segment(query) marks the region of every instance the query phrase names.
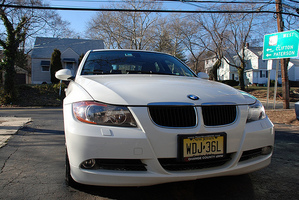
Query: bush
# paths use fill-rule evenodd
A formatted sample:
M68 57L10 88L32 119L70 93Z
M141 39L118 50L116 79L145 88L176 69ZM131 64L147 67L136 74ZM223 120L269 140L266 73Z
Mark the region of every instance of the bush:
M239 81L231 80L225 80L221 81L221 82L230 86L238 86L239 85Z
M50 84L28 85L19 85L16 87L17 91L17 97L16 102L13 103L13 105L22 106L42 106L53 107L62 106L62 100L65 96L65 94L64 89L68 86L64 83L62 83L61 88L61 96L59 96L60 83L56 84ZM4 100L3 102L3 97L1 94L0 99L0 105L5 105ZM2 92L2 90L0 86L0 95Z
M292 87L299 87L299 81L289 81L289 86Z

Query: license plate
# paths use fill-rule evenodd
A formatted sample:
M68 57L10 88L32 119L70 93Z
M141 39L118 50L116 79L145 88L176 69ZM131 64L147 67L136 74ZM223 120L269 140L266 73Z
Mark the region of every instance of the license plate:
M211 159L224 158L226 154L226 133L215 133L215 134L193 135L178 135L178 158L180 161L184 161L186 162L196 160L204 160Z

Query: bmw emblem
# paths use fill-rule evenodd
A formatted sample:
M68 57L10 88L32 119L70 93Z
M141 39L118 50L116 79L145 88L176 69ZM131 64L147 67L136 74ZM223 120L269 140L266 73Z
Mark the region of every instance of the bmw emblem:
M187 96L187 97L192 100L199 100L199 97L195 95L191 95L193 94Z

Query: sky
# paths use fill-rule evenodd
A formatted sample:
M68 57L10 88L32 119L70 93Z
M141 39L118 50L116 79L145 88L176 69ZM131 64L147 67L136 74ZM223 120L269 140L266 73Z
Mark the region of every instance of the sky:
M77 33L81 33L83 34L86 29L86 26L88 22L96 13L95 11L64 11L58 10L59 15L61 16L63 20L70 22L71 29L77 32ZM45 2L54 7L60 7L91 8L102 8L108 5L109 5L109 0L47 0ZM180 10L196 10L199 8L198 7L188 3L178 2L165 2L163 5L164 10L165 9Z

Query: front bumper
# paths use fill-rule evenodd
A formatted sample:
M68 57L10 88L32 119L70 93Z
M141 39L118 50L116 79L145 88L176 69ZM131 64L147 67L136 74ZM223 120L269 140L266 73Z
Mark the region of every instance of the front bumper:
M64 112L66 144L70 163L71 175L76 182L91 185L120 186L144 186L171 182L193 180L221 176L245 174L265 167L270 164L272 151L265 154L258 151L265 147L274 147L274 130L273 125L268 118L258 121L246 124L244 119L246 119L246 106L240 106L240 117L233 125L213 128L208 128L201 125L188 129L169 129L158 127L153 124L148 116L143 114L147 112L146 108L138 107L134 108L130 108L140 128L126 128L90 125L78 121L73 117L71 105L64 105ZM226 132L228 136L227 141L227 152L230 159L220 164L199 168L177 168L170 170L162 166L161 159L175 159L177 156L177 134L190 134L213 133L215 132ZM89 159L112 160L138 160L145 165L145 170L124 170L119 168L109 169L105 168L89 169L83 169L81 166L82 162ZM243 152L250 152L253 150L256 152L254 156L245 157Z

